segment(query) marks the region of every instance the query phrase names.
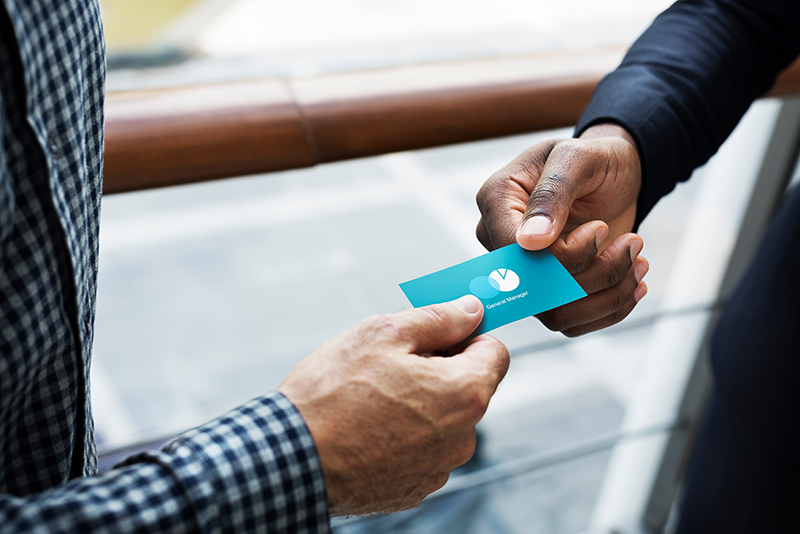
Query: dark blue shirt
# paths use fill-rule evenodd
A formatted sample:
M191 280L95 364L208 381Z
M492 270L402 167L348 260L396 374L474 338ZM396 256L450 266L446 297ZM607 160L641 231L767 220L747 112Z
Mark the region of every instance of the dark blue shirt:
M631 133L638 145L643 171L643 186L637 210L637 226L661 197L670 192L678 182L688 179L694 169L707 161L729 135L754 100L765 93L772 85L778 73L800 54L800 2L796 0L683 0L677 2L658 17L647 31L634 44L619 67L599 84L576 129L577 135L593 124L609 121L622 125Z

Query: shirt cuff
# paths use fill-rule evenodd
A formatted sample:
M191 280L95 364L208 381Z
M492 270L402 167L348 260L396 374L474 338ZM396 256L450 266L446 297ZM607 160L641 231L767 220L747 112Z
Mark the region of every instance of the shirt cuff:
M177 438L158 453L160 463L173 472L184 488L202 532L288 532L304 534L331 533L325 480L321 464L312 436L299 412L287 398L277 391L253 400L204 425Z

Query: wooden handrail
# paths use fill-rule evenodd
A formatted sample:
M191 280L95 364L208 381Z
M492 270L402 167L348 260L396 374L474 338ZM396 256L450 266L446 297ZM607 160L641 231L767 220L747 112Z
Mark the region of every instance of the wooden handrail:
M109 93L106 104L105 194L130 191L311 166L320 163L484 139L574 125L600 79L620 62L625 48L609 48L410 66L282 80L270 79L145 91ZM769 95L800 94L800 60L782 74Z

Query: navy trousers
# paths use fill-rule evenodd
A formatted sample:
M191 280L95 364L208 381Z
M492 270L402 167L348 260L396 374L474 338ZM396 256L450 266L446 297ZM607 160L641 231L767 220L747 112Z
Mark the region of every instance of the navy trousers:
M678 534L712 533L800 533L800 311L800 187L796 187L787 196L763 239L757 255L727 306L713 337L711 353L715 384L690 468L680 514Z

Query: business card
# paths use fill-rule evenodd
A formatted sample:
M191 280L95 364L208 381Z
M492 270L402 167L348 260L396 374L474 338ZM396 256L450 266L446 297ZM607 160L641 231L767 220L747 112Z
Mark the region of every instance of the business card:
M476 295L484 305L484 318L472 336L487 332L510 323L580 299L587 295L575 280L549 251L527 251L516 243L437 272L400 284L402 290L415 308L454 300L468 294Z

